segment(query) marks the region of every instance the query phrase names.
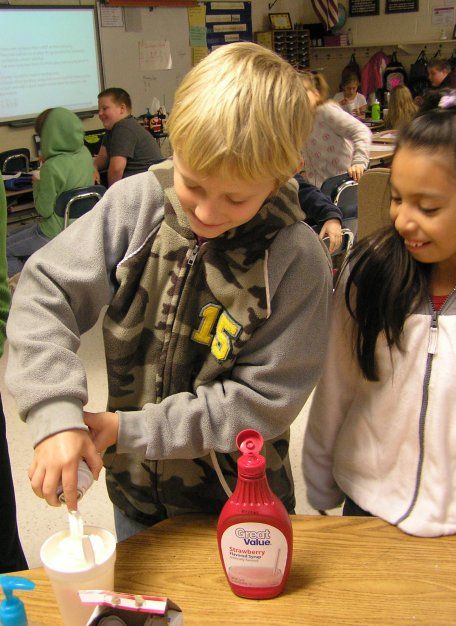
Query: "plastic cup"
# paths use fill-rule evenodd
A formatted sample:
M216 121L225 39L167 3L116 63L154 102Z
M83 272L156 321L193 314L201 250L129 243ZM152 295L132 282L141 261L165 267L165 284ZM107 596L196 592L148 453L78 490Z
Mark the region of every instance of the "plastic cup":
M90 526L84 526L84 533L90 536L95 535L101 539L98 543L98 549L94 551L96 559L94 565L78 562L72 563L70 558L62 557L62 551L59 546L63 540L69 538L69 530L63 530L54 534L43 543L40 553L40 557L52 586L65 626L85 626L95 607L82 605L77 591L84 589L95 589L112 591L114 587L114 570L116 555L116 541L114 535L109 531L102 528Z

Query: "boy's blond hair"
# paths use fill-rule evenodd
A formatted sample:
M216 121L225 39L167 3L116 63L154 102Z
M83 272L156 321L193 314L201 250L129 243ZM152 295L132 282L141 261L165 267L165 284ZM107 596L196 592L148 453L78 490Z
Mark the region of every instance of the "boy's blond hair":
M311 129L312 115L306 92L297 72L291 65L272 52L256 44L245 42L226 45L217 49L204 59L187 74L175 94L175 102L168 121L168 132L173 148L188 166L199 173L209 176L217 174L234 176L243 180L256 181L271 178L280 184L289 179L300 166L302 147Z

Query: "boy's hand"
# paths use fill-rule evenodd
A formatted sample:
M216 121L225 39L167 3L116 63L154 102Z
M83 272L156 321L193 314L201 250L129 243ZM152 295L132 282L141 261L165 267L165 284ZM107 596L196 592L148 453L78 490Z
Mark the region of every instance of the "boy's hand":
M84 411L84 420L89 429L92 441L98 451L102 451L116 443L118 438L119 420L117 413L107 412L92 413Z
M359 181L362 176L364 172L364 167L361 165L354 165L349 168L348 169L348 174L351 178L357 182L359 182Z
M77 471L80 458L84 458L96 480L102 468L102 460L94 445L86 431L74 429L58 433L47 438L38 444L35 449L34 458L28 472L32 488L37 496L45 499L50 506L61 506L57 496L57 488L61 479L68 510L77 510Z
M94 184L100 184L101 180L100 178L100 174L99 170L95 167L94 166L94 171L93 176L94 180Z
M340 246L342 242L342 228L339 219L328 219L324 224L320 232L319 237L322 239L329 236L329 247L328 247L330 254L334 253Z

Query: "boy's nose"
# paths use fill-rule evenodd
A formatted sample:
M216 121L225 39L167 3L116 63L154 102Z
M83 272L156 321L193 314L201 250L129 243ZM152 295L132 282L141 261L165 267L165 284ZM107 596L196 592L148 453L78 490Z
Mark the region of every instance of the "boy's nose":
M207 224L217 225L220 221L220 217L219 212L217 209L217 203L214 201L207 198L203 200L200 200L195 208L195 213L198 219Z

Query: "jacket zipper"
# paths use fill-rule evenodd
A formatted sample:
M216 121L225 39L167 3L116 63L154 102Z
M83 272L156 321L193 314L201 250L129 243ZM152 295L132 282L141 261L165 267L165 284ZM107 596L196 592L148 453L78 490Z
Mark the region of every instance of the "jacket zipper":
M192 250L191 248L189 259L188 257L187 263L189 266L193 266L196 260L200 247L199 245L195 245L195 246Z
M424 430L428 406L429 394L429 385L432 369L433 357L437 352L439 315L445 310L456 291L456 286L448 296L444 303L443 307L437 312L432 305L432 299L430 302L432 313L428 343L428 351L424 378L423 383L422 398L419 422L419 457L415 483L415 488L412 500L407 510L395 523L397 525L409 517L412 512L417 500L419 491L424 457Z

